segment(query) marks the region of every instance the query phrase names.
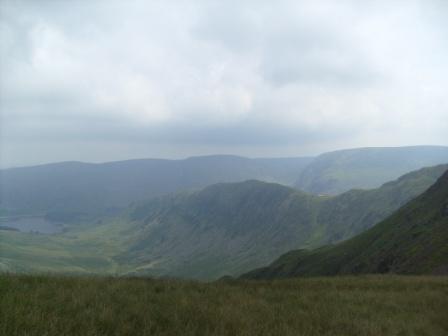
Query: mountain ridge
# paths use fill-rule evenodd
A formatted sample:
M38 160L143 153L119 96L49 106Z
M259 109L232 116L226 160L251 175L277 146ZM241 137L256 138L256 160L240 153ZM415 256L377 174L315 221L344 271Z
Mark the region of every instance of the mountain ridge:
M227 155L190 158L183 160L143 159L98 163L68 162L0 170L0 209L24 213L60 211L101 214L113 208L124 208L134 202L177 191L201 188L213 183L241 181L251 178L275 181L292 184L296 178L298 172L309 162L310 158L274 159L251 159Z
M319 276L351 274L380 273L421 274L448 274L448 169L428 190L399 209L390 216L370 229L351 239L333 246L329 245L313 250L301 250L291 251L283 255L268 266L256 269L241 276L247 279L268 279L301 276Z
M371 227L414 197L423 192L447 169L448 165L440 165L410 173L377 189L371 190L356 190L332 197L319 197L281 185L251 180L244 182L212 185L196 192L165 196L136 207L130 217L138 228L137 239L127 251L116 258L121 262L134 264L137 268L141 265L151 265L155 267L147 267L144 274L188 277L215 278L228 274L235 275L254 265L259 265L273 260L292 246L315 247L347 239Z

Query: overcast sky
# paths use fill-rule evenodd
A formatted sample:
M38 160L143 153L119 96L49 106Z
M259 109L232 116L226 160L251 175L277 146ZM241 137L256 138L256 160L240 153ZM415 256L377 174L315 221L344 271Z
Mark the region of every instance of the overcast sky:
M142 157L181 158L194 155L227 153L255 157L301 156L342 148L370 146L393 146L427 144L448 145L448 0L302 1L215 1L211 0L171 1L78 0L68 1L16 1L0 0L0 167L7 167L68 160L105 161Z

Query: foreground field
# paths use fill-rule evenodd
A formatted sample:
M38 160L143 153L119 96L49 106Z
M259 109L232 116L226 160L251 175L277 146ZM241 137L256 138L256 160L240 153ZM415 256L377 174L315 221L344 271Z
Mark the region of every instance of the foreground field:
M239 335L448 335L448 277L414 277L380 276L298 279L267 282L232 281L209 283L202 283L174 280L132 279L2 275L0 279L0 335L7 335Z

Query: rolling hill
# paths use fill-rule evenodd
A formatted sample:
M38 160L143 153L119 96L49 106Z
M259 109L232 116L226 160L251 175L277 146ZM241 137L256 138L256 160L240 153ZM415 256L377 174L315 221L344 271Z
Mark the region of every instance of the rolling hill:
M0 216L19 214L39 214L58 221L73 222L107 214L117 214L130 204L175 192L201 189L211 184L243 181L253 179L293 186L308 193L333 195L355 188L371 189L411 171L424 167L448 162L448 147L419 146L415 147L353 149L326 153L317 157L252 159L235 156L221 155L197 157L181 160L146 159L122 161L97 164L74 162L66 162L29 167L5 169L0 170Z
M326 246L311 251L303 250L291 251L280 257L269 266L255 270L243 275L243 278L254 279L266 279L301 276L312 276L371 273L428 274L448 274L448 170L424 193L401 208L389 217L369 230L351 239L334 246Z
M257 179L287 184L293 184L301 170L310 162L312 158L254 159L225 155L217 156L195 157L183 160L144 159L95 164L76 162L68 162L29 167L0 170L0 213L47 213L60 219L78 218L84 214L95 214L114 213L132 203L177 191L202 188L208 185L221 182L235 182L250 179Z
M411 147L359 148L336 151L322 154L317 157L304 169L295 185L299 189L316 194L335 195L356 188L369 189L378 187L384 183L393 180L406 173L420 168L439 164L448 163L448 147L436 146L415 146Z

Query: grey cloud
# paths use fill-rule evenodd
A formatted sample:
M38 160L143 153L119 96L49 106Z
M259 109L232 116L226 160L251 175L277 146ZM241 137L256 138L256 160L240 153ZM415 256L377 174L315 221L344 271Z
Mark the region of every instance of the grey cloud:
M392 145L427 143L446 144L446 117L448 113L445 89L448 76L446 37L448 28L445 18L448 10L445 1L329 1L222 1L105 1L5 1L0 1L0 136L3 165L24 162L33 145L48 161L61 159L64 145L78 143L78 158L93 158L92 147L100 161L102 149L109 154L103 159L110 159L114 148L128 148L129 156L152 152L130 148L162 148L172 156L192 154L227 151L234 154L251 153L268 156L280 152L291 156L343 146Z
M200 12L201 14L198 20L191 29L191 34L200 39L203 39L211 43L217 44L236 52L243 52L256 47L263 40L263 26L267 23L263 20L262 11L258 6L263 7L263 1L254 9L249 7L243 2L237 3L233 1L225 2L216 2L212 1L210 5L204 6Z
M266 54L262 64L262 72L266 80L275 85L285 85L293 83L329 86L363 86L370 85L378 80L379 75L375 74L373 69L360 57L356 57L356 51L346 50L340 47L336 48L329 46L317 47L308 45L292 40L282 45L273 44L272 49ZM320 57L323 54L327 56L324 58Z
M38 119L30 120L25 123L20 120L15 123L11 122L9 131L4 132L3 136L6 141L13 142L57 142L61 139L68 141L104 141L141 144L187 145L228 146L253 146L257 147L291 145L299 143L303 145L307 145L316 141L324 141L332 139L343 139L353 135L358 130L346 128L318 130L308 127L290 127L282 125L274 125L253 122L248 124L241 122L230 125L195 125L194 121L178 123L168 123L164 125L154 125L138 126L132 123L128 123L116 118L89 118L86 122L86 115L75 115L71 118L53 118L42 121Z
M311 21L292 2L286 2L286 9L280 5L285 5L284 1L279 4L267 4L263 2L249 6L226 2L214 3L204 11L202 18L194 28L193 34L212 43L217 43L234 52L257 54L253 62L258 62L262 76L273 85L286 85L290 83L296 83L326 85L368 85L377 80L380 75L376 73L374 67L354 42L351 29L357 29L338 21L328 22L323 18ZM347 20L351 20L351 15L340 14ZM292 7L289 11L287 6Z

